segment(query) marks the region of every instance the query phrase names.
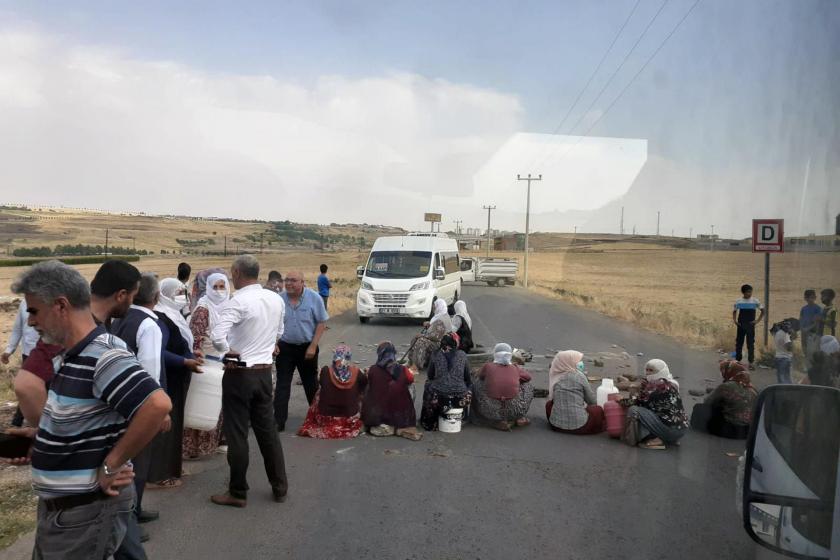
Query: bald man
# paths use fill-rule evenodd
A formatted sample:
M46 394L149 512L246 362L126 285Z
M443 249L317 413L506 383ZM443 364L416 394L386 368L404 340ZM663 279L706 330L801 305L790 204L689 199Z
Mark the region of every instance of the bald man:
M288 415L288 405L294 371L297 370L301 378L308 403L311 404L317 390L317 381L319 342L326 328L326 322L329 317L321 297L317 292L305 286L304 277L302 271L290 271L284 281L285 292L280 294L285 304L284 331L278 344L279 350L276 359L277 381L274 398L274 411L278 431L284 431Z

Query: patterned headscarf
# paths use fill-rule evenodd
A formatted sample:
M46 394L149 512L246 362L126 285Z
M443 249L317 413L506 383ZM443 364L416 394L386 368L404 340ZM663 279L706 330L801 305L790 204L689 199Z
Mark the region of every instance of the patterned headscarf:
M352 353L350 348L347 345L341 344L335 348L330 371L337 385L343 388L347 385L351 385L354 377L351 363Z
M720 371L724 381L734 381L746 388L751 388L752 386L750 377L744 365L737 361L733 360L725 360L720 363Z
M377 348L377 360L376 365L388 371L394 380L398 377L399 373L398 365L396 359L396 347L389 341L382 341Z

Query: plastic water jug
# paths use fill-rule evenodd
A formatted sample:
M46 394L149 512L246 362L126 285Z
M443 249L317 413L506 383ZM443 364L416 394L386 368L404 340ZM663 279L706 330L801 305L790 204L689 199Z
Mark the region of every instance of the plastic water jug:
M450 408L445 410L438 420L438 431L445 433L460 433L463 414L463 408Z
M626 409L618 401L621 397L619 393L608 394L608 399L603 407L606 419L606 430L610 437L619 438L622 433L626 416Z
M208 355L201 367L203 373L193 373L188 390L185 406L184 427L204 431L214 430L217 426L222 406L222 380L224 373L223 363Z
M596 395L596 404L603 407L608 399L608 395L620 392L614 384L613 379L609 378L603 378L601 385L597 388Z

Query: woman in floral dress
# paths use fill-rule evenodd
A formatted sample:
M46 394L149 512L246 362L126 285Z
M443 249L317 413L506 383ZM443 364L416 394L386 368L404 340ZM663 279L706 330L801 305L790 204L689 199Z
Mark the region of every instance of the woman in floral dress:
M626 418L623 439L627 444L652 449L665 449L667 445L677 445L685 433L688 426L687 418L679 392L679 385L670 372L664 360L655 359L649 361L645 367L645 378L641 383L638 395L627 400L622 403L629 406Z

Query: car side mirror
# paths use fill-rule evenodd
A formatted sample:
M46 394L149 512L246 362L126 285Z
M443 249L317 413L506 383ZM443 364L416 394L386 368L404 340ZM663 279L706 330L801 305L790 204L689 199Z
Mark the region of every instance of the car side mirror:
M364 275L365 271L365 267L363 266L358 266L356 270L356 275L358 279L362 279Z
M441 267L439 267L435 269L434 278L436 280L444 280L446 276L445 269Z
M840 389L807 385L774 385L765 389L758 397L746 449L743 488L743 521L745 530L757 543L778 553L797 558L814 559L831 558L832 545L840 548L840 500L837 496L840 455Z

